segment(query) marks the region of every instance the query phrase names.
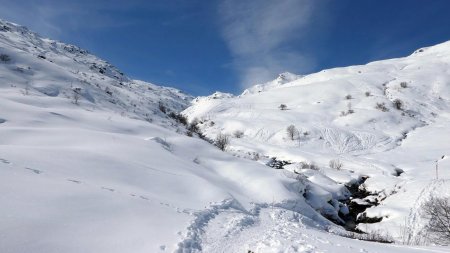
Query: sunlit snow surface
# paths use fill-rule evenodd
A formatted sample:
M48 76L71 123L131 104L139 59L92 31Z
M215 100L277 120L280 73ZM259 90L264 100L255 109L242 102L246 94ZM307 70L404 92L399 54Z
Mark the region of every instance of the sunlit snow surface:
M309 179L322 189L324 198L317 197L317 205L325 205L328 197L339 197L344 188L336 183L347 183L362 175L368 175L367 188L375 190L386 189L388 197L382 204L369 212L390 216L377 226L384 228L398 225L406 216L412 222L420 220L414 209L430 193L448 194L448 181L434 181L433 161L449 148L448 121L448 65L449 45L443 44L408 58L325 72L303 77L285 74L291 82L274 85L260 93L252 93L236 98L218 92L216 99L202 99L184 112L191 117L207 117L217 123L212 127L202 127L208 136L213 137L219 130L229 132L239 128L246 133L242 139L233 139L227 154L204 141L186 136L183 129L159 110L160 103L170 111L181 111L187 107L192 98L178 90L129 79L113 66L76 47L42 38L22 27L0 21L0 54L8 54L12 60L0 64L0 252L59 252L246 252L250 250L257 252L425 252L404 246L379 244L346 239L328 232L339 233L343 230L324 218L306 202L301 193L306 186L282 170L275 170L260 162L238 157L250 151L296 161L311 159L323 166L323 175L312 175ZM411 82L407 90L396 89L397 80L388 84L390 94L401 97L408 107L420 113L416 118L401 115L393 109L387 114L374 110L373 103L379 99L388 103L391 98L381 95L381 84L394 78ZM311 133L307 140L295 143L284 140L284 128L292 123ZM348 93L352 94L355 113L345 117L336 116L345 105L343 97ZM340 156L346 165L340 173L327 168L328 160ZM440 177L449 179L448 160L442 160ZM394 165L406 171L399 177L391 176ZM448 248L427 246L426 251L446 252ZM276 107L281 103L287 104L289 110L280 112ZM408 137L398 144L404 130L409 130ZM363 97L362 93L369 88L374 97ZM74 101L74 90L80 87L79 100ZM325 140L316 140L321 133ZM397 194L388 194L396 188Z

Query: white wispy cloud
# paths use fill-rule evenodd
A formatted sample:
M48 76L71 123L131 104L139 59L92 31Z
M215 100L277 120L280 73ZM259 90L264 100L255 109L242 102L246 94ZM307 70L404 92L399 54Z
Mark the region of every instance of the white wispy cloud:
M39 1L27 0L20 0L14 1L4 0L0 0L0 17L4 19L28 26L33 30L50 37L55 38L60 38L66 33L79 32L85 30L101 29L111 27L122 27L130 24L134 21L132 17L128 17L128 20L119 20L110 13L116 11L121 11L133 8L139 8L140 0L131 1L126 3L116 0L103 0L91 1L85 0L73 1L43 0Z
M222 33L233 57L233 68L240 74L242 86L244 87L272 79L279 73L285 71L295 71L309 70L313 64L313 60L309 58L304 54L291 49L296 46L291 45L293 41L297 41L307 34L305 31L315 8L314 1L302 0L261 0L257 1L237 0L224 0L219 7L219 14Z

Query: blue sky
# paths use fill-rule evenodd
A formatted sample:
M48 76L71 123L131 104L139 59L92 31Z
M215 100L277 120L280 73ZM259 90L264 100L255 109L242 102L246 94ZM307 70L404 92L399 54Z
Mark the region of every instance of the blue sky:
M0 0L0 18L21 24L47 37L78 45L117 66L131 77L163 85L175 87L195 95L207 95L217 90L239 94L245 87L276 78L277 74L286 71L298 74L306 74L327 68L367 63L374 60L405 56L418 48L450 40L450 1L446 0L261 0L248 1L242 0L130 0L126 1L104 0L81 0L77 1L35 0Z

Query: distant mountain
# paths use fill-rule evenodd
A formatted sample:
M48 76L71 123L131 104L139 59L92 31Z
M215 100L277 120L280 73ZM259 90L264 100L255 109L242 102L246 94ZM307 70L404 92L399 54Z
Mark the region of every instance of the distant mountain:
M284 84L289 83L296 80L301 78L303 76L294 74L287 72L286 72L279 74L279 76L274 80L263 84L259 84L255 85L250 88L246 89L242 94L243 95L252 94L261 92L266 91L280 87L282 87Z

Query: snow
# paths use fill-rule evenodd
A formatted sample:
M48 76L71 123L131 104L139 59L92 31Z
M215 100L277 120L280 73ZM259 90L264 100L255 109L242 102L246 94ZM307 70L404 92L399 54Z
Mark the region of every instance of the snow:
M310 171L302 171L315 195L311 205L326 213L329 207L326 202L331 198L339 200L340 184L350 185L359 181L363 175L368 178L361 187L376 195L367 197L372 202L381 201L380 205L369 208L365 213L368 217L382 217L383 221L373 224L361 224L357 227L364 231L388 230L396 240L401 241L401 230L405 223L414 224L419 231L425 221L419 219L418 211L421 204L431 196L450 196L448 184L450 173L447 160L440 161L439 182L435 178L435 161L449 152L449 139L450 73L448 67L450 63L450 42L419 50L407 57L375 62L364 65L332 69L292 79L280 84L279 78L264 85L257 85L245 91L241 96L224 98L210 102L197 102L183 112L187 116L207 121L200 129L211 139L220 132L232 135L233 131L240 130L245 134L240 138L232 138L228 151L240 157L249 157L241 154L257 153L259 157L275 157L295 163L304 162L315 162L320 169L312 175ZM293 142L286 136L286 128L293 124L300 132ZM339 158L345 166L339 171L329 168L328 161ZM376 108L377 103L384 103L388 110L382 111ZM401 101L401 107L397 109L393 103L397 100ZM286 104L287 110L279 110L279 104ZM355 200L355 203L362 203L366 200ZM290 165L285 169L295 171Z
M389 182L388 187L401 186L413 200L420 192L417 185L434 192L445 192L448 172L442 170L440 182L431 180L434 174L421 170L450 144L432 145L448 137L448 114L443 113L447 110L448 89L445 75L436 75L432 90L416 86L420 92L430 91L427 96L443 98L436 103L416 98L407 100L414 92L403 96L409 107L423 103L440 117L418 115L426 124L392 111L386 114L373 112L381 123L366 126L363 122L345 121L336 117L333 103L339 104L341 88L331 89L329 94L320 91L321 99L312 98L317 92L333 86L326 81L334 76L301 77L291 74L284 74L261 92L238 97L218 92L212 96L192 101L193 107L187 108L193 97L178 90L131 79L110 64L75 46L43 38L23 27L0 20L0 53L9 55L12 61L0 62L0 220L0 252L109 252L258 252L441 252L446 252L448 247L413 248L408 246L379 244L340 237L344 230L320 215L325 208L332 215L346 210L336 199L347 198L349 193L343 184L359 181L362 175L371 176L366 182L369 189L380 190ZM162 113L161 106L168 112L184 112L191 120L195 117L205 119L202 128L210 138L219 132L245 131L242 139L233 139L227 153L198 138L185 136L186 129ZM290 170L276 170L265 165L266 155L299 162L312 160L322 166L321 171L302 169L303 175L295 174L295 163ZM283 131L287 122L296 121L309 135L302 136L300 143L286 141ZM402 197L400 192L389 197L380 205L367 211L392 215ZM330 157L340 157L345 165L340 173L326 166ZM431 48L410 57L430 54L433 59L439 54L446 57L441 51ZM406 216L410 205L405 205L398 212L398 220ZM297 102L299 87L311 98ZM277 107L285 98L289 109L281 114ZM394 177L392 164L405 171L400 177ZM414 128L407 138L399 141L403 130ZM326 140L320 140L317 135L323 132L330 134ZM354 86L342 81L344 90L350 91ZM411 223L418 219L416 213L411 212ZM398 224L393 219L379 225ZM389 129L394 123L401 126L399 130ZM258 153L262 154L259 161L251 160ZM449 166L448 160L442 160L441 167ZM303 193L312 197L305 199Z

